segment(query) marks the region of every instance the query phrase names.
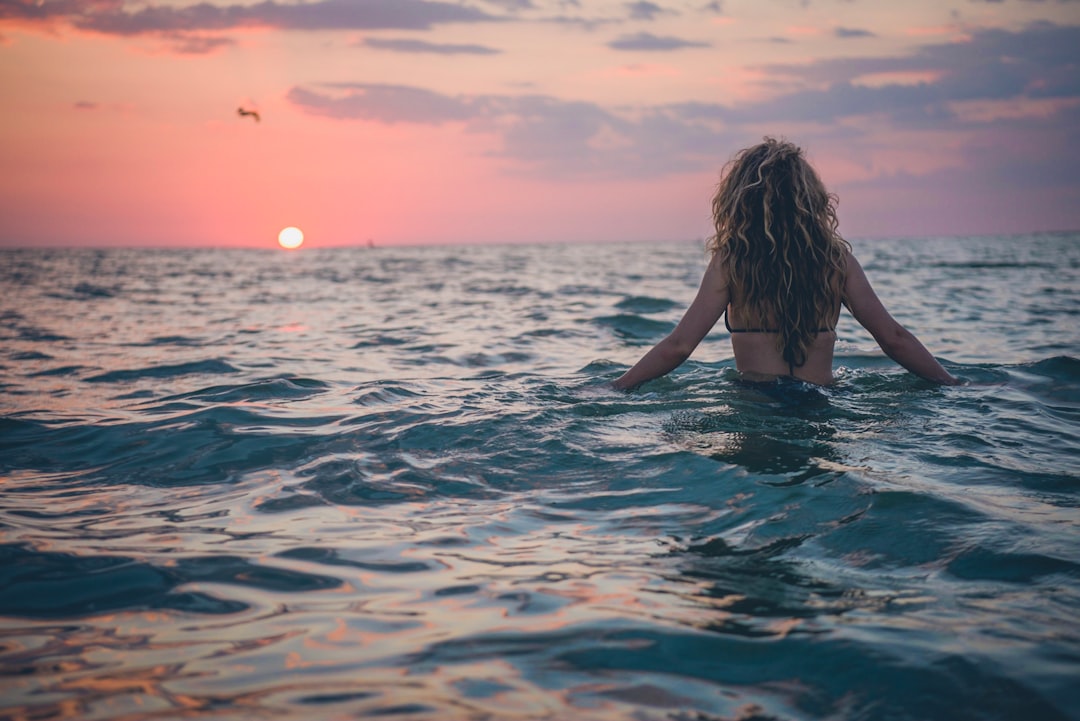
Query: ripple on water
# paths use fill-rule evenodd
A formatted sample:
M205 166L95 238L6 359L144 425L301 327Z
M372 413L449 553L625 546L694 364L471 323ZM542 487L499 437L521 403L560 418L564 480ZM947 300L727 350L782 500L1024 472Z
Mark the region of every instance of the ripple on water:
M191 252L16 253L0 266L0 279L18 292L0 296L0 387L6 388L0 424L0 660L8 715L31 718L351 718L699 721L725 719L1067 719L1080 705L1075 679L1080 662L1080 562L1076 532L1079 374L1070 243L1051 239L1054 273L1020 244L965 241L871 243L865 265L888 304L971 385L939 389L900 370L853 323L841 324L835 386L742 383L720 328L677 371L626 394L604 387L671 327L701 275L698 247L342 249L298 255ZM998 263L1008 282L997 286L970 272L979 263ZM1000 316L1031 320L1000 329Z

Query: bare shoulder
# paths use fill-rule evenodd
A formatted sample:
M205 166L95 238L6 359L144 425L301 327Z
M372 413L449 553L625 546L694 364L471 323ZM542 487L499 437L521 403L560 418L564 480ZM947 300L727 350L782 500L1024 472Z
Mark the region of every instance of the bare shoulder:
M862 267L858 260L850 249L847 249L844 254L844 269L846 273L850 273L854 271L862 273Z
M846 251L844 259L844 286L842 292L844 302L848 304L853 300L857 300L858 296L873 292L865 273L859 261L851 251Z
M713 253L705 270L703 281L703 285L712 290L717 291L725 290L729 284L729 268L726 260L722 258L720 253Z

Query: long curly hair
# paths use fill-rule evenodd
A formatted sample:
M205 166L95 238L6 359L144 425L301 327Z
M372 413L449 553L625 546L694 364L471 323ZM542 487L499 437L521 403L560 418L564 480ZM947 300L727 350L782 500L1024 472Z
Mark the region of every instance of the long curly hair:
M730 274L731 297L740 305L751 309L769 327L778 331L777 345L786 363L795 368L805 363L808 348L819 328L828 326L837 308L844 283L845 257L851 246L839 235L835 195L828 193L820 178L795 144L766 137L762 143L740 151L725 168L712 203L715 232L708 249L725 263Z

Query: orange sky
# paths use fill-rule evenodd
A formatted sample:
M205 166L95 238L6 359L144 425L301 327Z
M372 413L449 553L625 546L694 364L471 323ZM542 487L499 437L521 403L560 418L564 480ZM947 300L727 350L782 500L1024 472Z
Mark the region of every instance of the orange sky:
M802 144L840 200L841 231L849 237L1023 232L1080 228L1080 1L916 0L899 4L858 0L664 0L629 2L590 0L291 0L187 2L104 0L0 0L0 78L6 103L0 122L0 246L273 245L282 226L302 227L309 247L360 244L697 239L709 234L709 199L720 166L738 149L772 133ZM259 111L262 122L236 115L239 106Z

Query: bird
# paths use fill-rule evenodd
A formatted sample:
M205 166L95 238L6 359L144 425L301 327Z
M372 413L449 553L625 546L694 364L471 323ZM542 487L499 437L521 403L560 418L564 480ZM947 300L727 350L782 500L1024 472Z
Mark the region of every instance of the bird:
M253 110L246 110L242 107L238 107L237 112L240 117L244 117L248 116L253 117L256 122L260 122L260 116L258 112Z

